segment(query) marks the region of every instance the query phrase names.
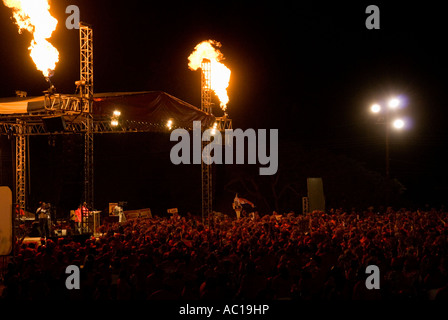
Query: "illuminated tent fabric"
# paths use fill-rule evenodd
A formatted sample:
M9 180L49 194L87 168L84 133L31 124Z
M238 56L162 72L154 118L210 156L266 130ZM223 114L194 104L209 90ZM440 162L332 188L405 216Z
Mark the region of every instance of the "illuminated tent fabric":
M0 115L21 114L25 114L35 112L44 111L45 107L44 96L38 97L23 97L1 98L0 101Z
M161 91L147 91L143 92L100 93L94 95L93 115L100 117L110 117L115 109L121 112L120 119L131 121L147 122L151 123L164 125L171 119L174 127L192 128L194 121L201 121L202 125L210 126L213 125L214 117L204 112L192 105L171 95Z

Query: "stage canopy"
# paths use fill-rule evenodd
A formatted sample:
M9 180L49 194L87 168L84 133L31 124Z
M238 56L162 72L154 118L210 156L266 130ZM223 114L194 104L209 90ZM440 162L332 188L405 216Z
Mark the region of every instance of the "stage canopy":
M94 118L104 119L111 116L115 109L121 112L120 120L136 122L141 122L150 123L163 126L171 119L173 127L191 128L193 121L201 121L203 125L210 126L214 123L214 117L202 111L198 108L167 93L160 91L145 91L143 92L122 92L100 93L94 94L93 113ZM44 95L39 97L24 97L4 98L0 99L0 116L5 115L14 116L12 115L23 116L29 114L45 113Z
M134 121L149 122L155 124L165 125L168 120L172 120L173 127L178 127L191 128L194 121L201 121L203 125L212 126L214 121L214 117L202 111L196 107L184 101L162 91L147 91L143 92L100 93L94 95L94 99L93 112L94 116L105 117L112 115L113 111L117 110L121 112L120 118L130 121Z
M23 114L21 115L36 112L40 112L45 110L44 95L39 97L22 97L4 98L0 98L0 115Z

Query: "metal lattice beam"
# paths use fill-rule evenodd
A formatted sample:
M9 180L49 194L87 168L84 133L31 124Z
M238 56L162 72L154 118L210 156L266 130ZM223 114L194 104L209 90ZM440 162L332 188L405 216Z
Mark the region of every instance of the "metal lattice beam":
M223 132L227 129L232 129L232 120L225 115L226 116L215 118L215 123L217 124L216 129L217 130L221 132Z
M201 66L202 73L201 74L201 110L207 113L211 114L211 96L212 92L211 87L211 61L208 59L203 59Z
M94 148L94 136L92 111L93 101L93 30L90 26L80 23L80 90L82 102L81 104L83 109L82 122L84 129L84 203L89 210L94 210L94 166L93 162ZM81 226L84 231L92 231L87 217L83 214Z
M83 92L82 96L93 100L93 29L89 26L80 22L80 80L84 81L83 88ZM91 113L91 109L83 111L87 113ZM90 105L86 105L86 107L91 107L91 103Z
M165 125L161 124L137 121L122 120L119 126L112 126L110 119L100 120L93 119L92 128L92 134L115 133L131 133L154 132L161 132L166 131ZM23 123L24 130L21 134L28 136L72 134L85 134L87 126L86 126L85 122L75 121L71 122L70 117L65 118L66 128L64 131L56 132L48 132L43 124L41 120L27 121ZM0 135L8 135L15 136L19 134L20 130L20 126L15 122L11 122L0 122ZM192 128L184 128L188 130Z
M17 119L17 134L15 137L15 195L16 203L20 209L25 210L26 198L26 136L24 135L25 129L25 125L23 120Z
M212 212L213 198L212 164L206 164L202 156L201 158L202 195L202 222L205 223L205 217L209 217L210 213ZM211 62L207 59L203 59L201 66L202 73L201 74L201 110L208 113L211 113ZM202 140L202 151L206 147L207 143ZM208 159L205 159L208 163Z
M94 189L93 178L94 176L93 159L94 152L93 147L94 140L93 125L93 119L91 114L87 114L83 123L85 132L84 137L85 141L84 142L84 201L87 205L88 208L93 209L94 207Z

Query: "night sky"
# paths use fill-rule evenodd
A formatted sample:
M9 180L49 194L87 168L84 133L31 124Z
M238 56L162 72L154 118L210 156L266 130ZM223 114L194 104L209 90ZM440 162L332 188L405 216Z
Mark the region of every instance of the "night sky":
M51 41L61 54L52 81L59 92L74 93L74 83L79 77L79 45L78 30L65 29L66 7L73 3L80 8L81 20L91 24L94 30L94 92L162 90L196 106L200 106L200 73L188 70L188 56L200 41L211 39L221 42L226 65L231 69L228 111L235 128L256 128L279 129L280 139L295 142L306 148L321 148L356 159L370 169L384 174L384 128L377 124L369 111L370 104L397 95L401 96L407 107L401 111L410 119L408 129L391 133L391 176L405 184L410 195L435 206L447 204L448 184L447 155L448 131L445 124L447 94L445 89L447 64L446 32L448 28L442 8L428 2L374 3L380 8L380 30L368 30L365 25L367 6L372 3L363 1L352 4L313 2L302 3L277 1L261 2L235 1L209 2L133 1L51 1L51 14L60 21ZM10 20L11 10L0 4L0 97L14 96L16 89L27 91L29 95L38 95L49 86L28 55L29 34L18 35L16 25Z

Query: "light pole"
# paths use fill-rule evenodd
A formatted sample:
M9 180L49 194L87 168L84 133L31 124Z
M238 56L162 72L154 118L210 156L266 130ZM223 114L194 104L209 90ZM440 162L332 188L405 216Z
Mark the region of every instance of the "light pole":
M395 119L392 123L390 120L390 113L397 110L401 103L399 99L395 98L391 98L384 106L377 103L372 105L370 109L372 113L379 114L383 115L383 122L379 121L381 123L385 125L385 140L386 150L385 154L386 172L386 176L388 180L390 177L390 164L389 143L390 131L391 127L398 130L403 128L405 124L402 119Z

